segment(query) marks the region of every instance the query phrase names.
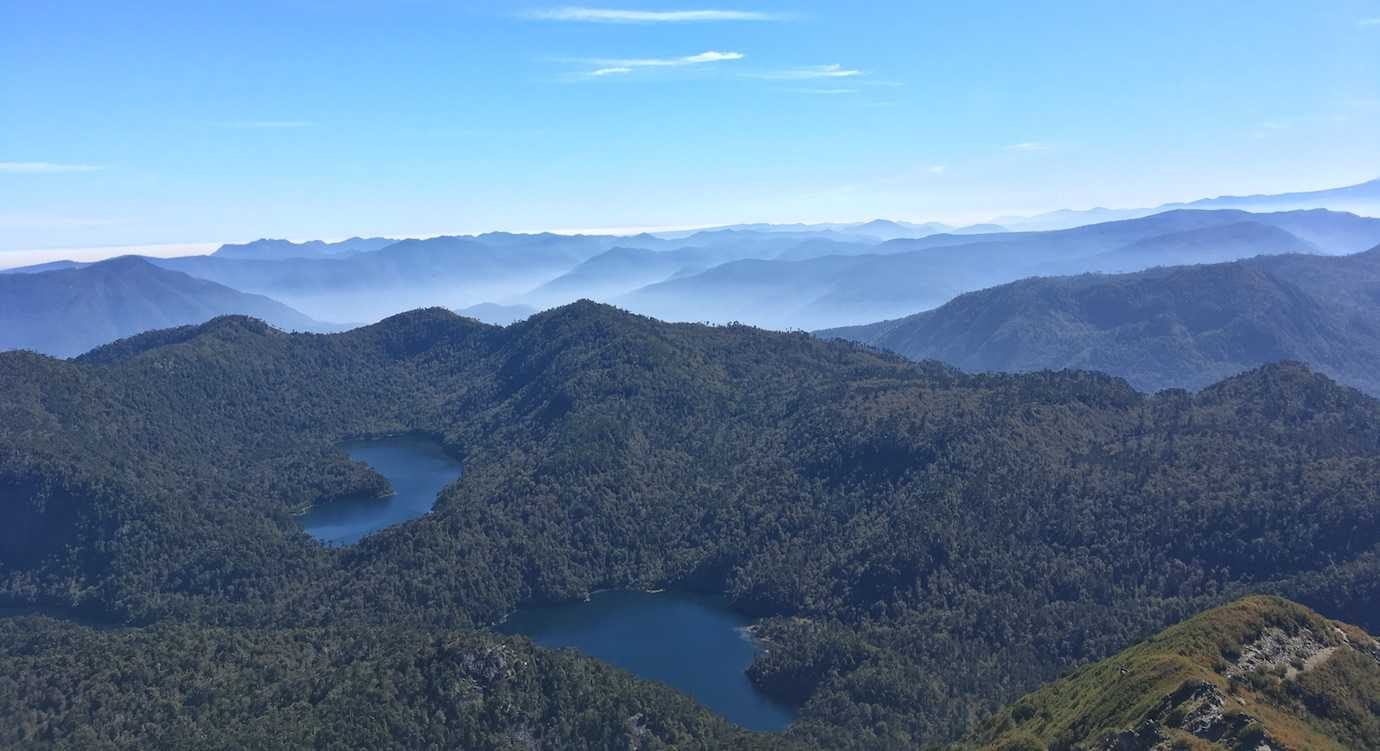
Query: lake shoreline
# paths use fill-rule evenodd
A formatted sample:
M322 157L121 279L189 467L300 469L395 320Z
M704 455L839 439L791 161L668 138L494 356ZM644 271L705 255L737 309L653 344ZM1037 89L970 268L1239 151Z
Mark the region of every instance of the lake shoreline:
M433 435L419 431L407 431L376 438L352 438L337 445L351 460L365 464L385 485L376 492L353 493L317 501L294 512L292 516L306 533L327 547L351 546L370 534L423 517L431 512L444 489L463 475L463 467L452 451Z

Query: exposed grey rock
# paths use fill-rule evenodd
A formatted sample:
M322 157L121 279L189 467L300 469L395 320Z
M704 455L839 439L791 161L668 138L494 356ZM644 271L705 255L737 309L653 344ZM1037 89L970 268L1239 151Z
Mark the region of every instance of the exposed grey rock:
M1243 648L1240 657L1225 671L1226 678L1235 680L1244 679L1256 671L1275 672L1282 670L1285 678L1293 678L1301 671L1310 670L1325 661L1336 648L1324 641L1325 637L1318 635L1308 628L1303 628L1291 636L1279 627L1269 627L1257 639Z

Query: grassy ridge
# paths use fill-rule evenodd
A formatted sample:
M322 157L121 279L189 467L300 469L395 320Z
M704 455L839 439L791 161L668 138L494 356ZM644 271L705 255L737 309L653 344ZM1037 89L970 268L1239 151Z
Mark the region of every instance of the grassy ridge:
M1270 738L1274 748L1334 750L1380 748L1380 644L1362 630L1323 617L1300 605L1276 597L1250 597L1203 613L1117 655L1082 668L1030 694L1000 712L970 744L986 749L1105 747L1108 742L1141 743L1148 749L1156 739L1185 748L1251 748ZM1295 654L1282 653L1275 661L1250 666L1250 656L1270 633L1312 643ZM1220 701L1220 721L1208 724L1193 711Z

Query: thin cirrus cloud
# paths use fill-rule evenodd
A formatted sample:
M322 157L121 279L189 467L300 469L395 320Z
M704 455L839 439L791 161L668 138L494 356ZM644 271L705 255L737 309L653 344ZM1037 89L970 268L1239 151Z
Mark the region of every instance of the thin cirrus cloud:
M1375 17L1358 20L1358 26L1365 27L1371 27L1380 26L1380 17Z
M578 60L574 62L595 66L594 70L582 74L589 77L604 77L629 74L639 69L673 68L741 60L746 56L738 52L725 52L712 50L692 55L675 57L643 58L602 58Z
M102 165L67 163L60 163L37 161L5 161L0 163L0 174L49 174L82 173L99 171L106 168Z
M863 71L856 69L846 68L838 64L803 66L756 73L751 77L773 80L805 80L851 78L864 75Z
M699 54L678 57L656 58L605 59L590 61L596 64L612 68L673 67L677 67L710 63L741 60L746 56L740 52L723 52L710 50Z
M531 11L525 14L529 18L540 20L578 22L643 24L654 23L675 23L783 20L783 15L752 11L707 9L654 11L567 6L563 7Z

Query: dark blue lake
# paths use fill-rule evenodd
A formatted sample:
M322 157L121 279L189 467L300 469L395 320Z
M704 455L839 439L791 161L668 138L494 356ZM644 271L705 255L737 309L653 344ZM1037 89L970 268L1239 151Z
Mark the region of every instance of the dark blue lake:
M502 632L527 635L540 645L553 648L568 647L623 668L643 678L659 681L682 691L734 723L754 730L780 730L796 717L792 708L771 701L755 689L744 672L759 649L743 631L752 621L728 609L722 598L687 593L611 591L594 594L588 602L520 610L498 627Z
M796 717L792 708L771 701L754 688L744 673L758 649L743 630L751 621L729 609L722 598L688 593L611 591L594 594L588 602L519 610L497 629L503 632L527 635L540 645L553 648L569 647L619 666L643 678L663 682L689 695L734 723L754 730L780 730ZM445 453L439 442L420 436L411 435L347 443L341 447L354 459L365 462L389 480L396 494L387 498L342 499L314 507L299 518L305 532L329 545L351 545L371 533L429 513L442 489L461 475L461 464Z
M445 453L439 442L422 436L410 435L346 443L342 447L353 459L365 462L390 481L396 494L386 498L346 498L315 506L299 518L304 530L316 539L331 545L349 545L378 530L422 516L431 510L440 490L460 476L461 464Z

